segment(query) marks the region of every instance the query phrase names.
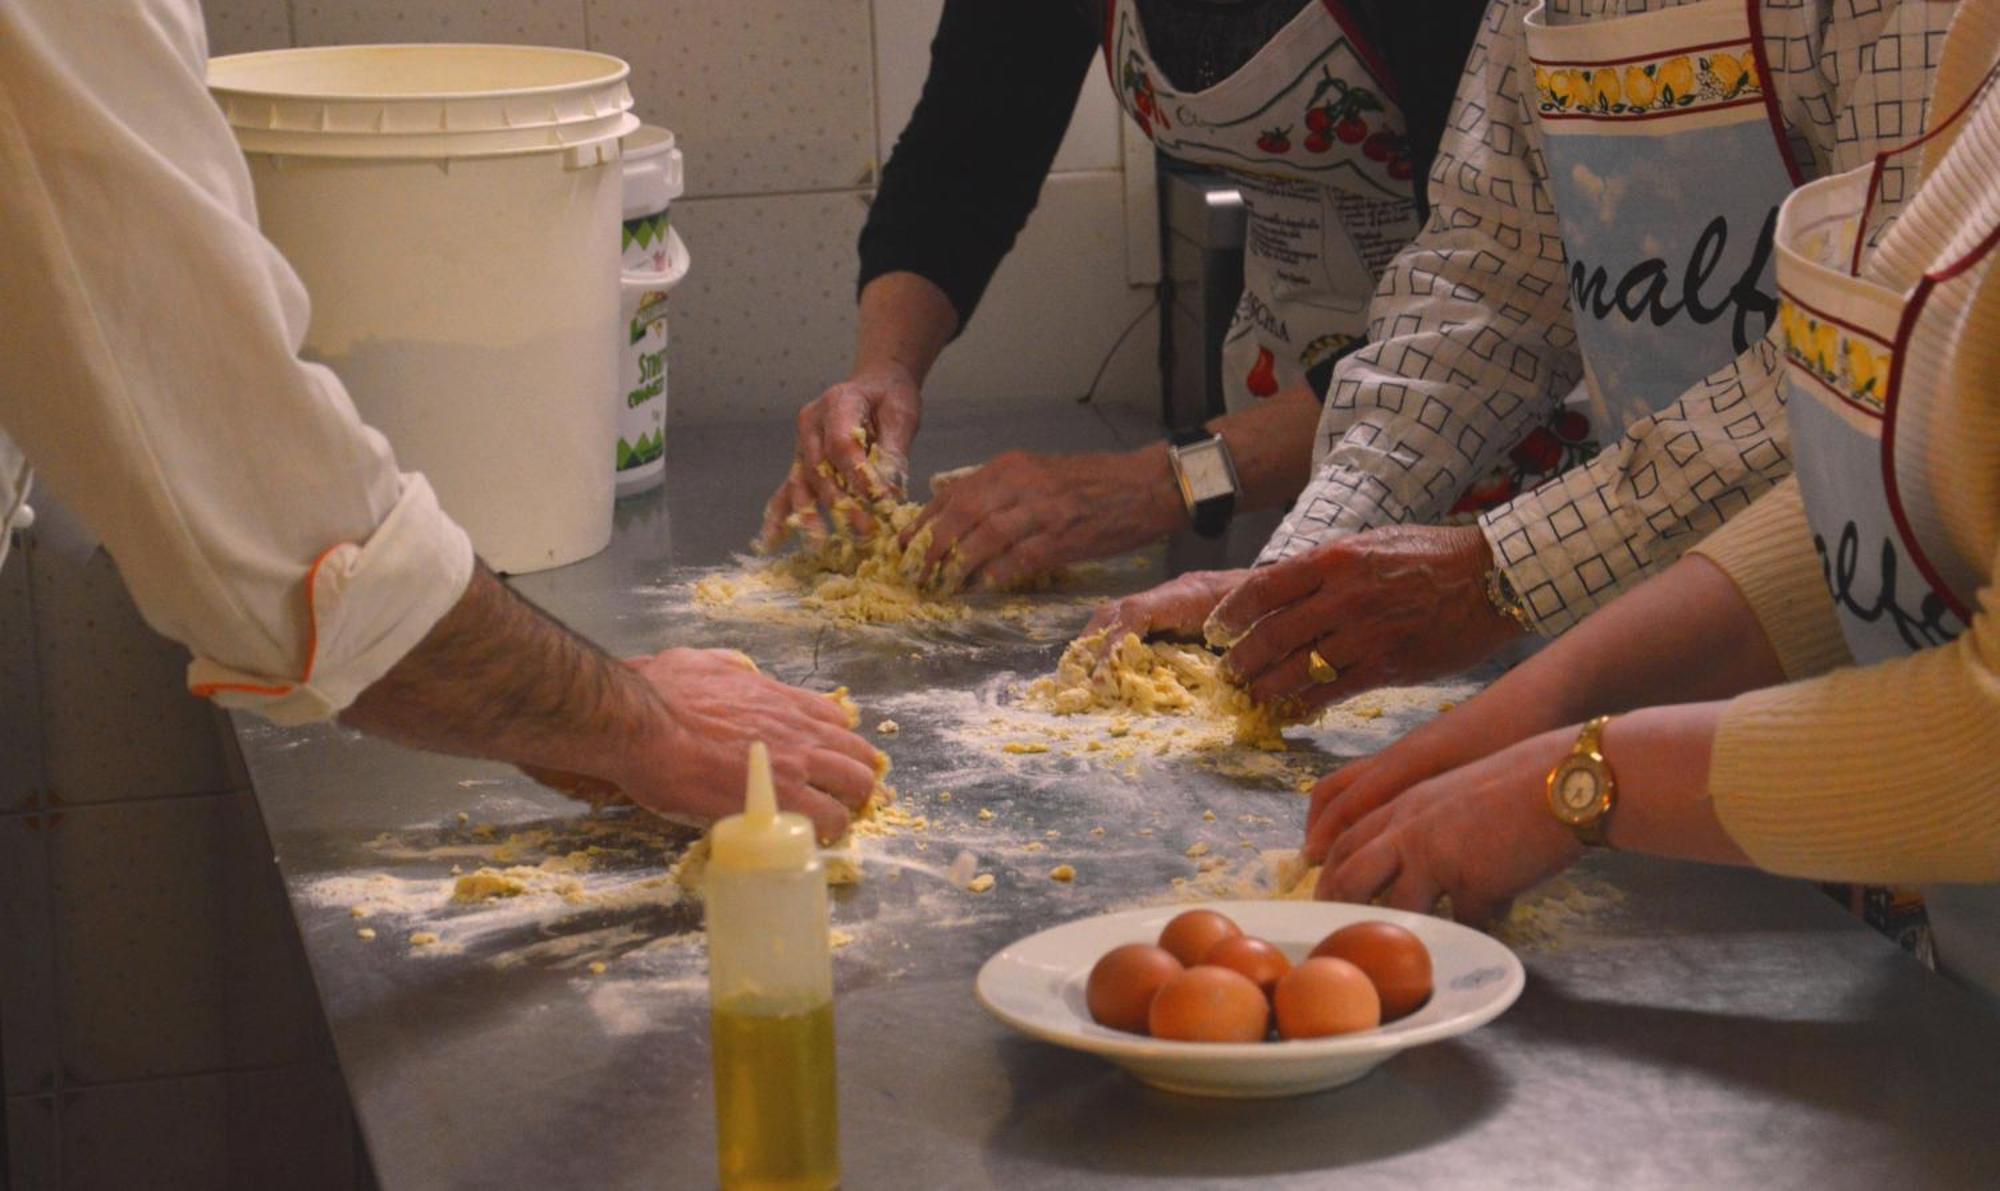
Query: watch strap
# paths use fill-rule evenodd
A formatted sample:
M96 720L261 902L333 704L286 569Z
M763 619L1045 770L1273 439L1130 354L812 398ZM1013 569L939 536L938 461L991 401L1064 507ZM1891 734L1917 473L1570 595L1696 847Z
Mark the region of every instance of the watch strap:
M1503 569L1497 566L1487 572L1484 582L1485 595L1489 604L1497 614L1511 621L1524 633L1533 633L1534 626L1526 604Z
M1613 717L1607 714L1594 717L1583 726L1570 754L1570 758L1591 758L1602 768L1606 782L1606 803L1602 811L1587 821L1568 824L1580 842L1591 848L1609 848L1608 822L1615 805L1616 792L1615 778L1602 754L1602 738L1604 730Z
M1197 535L1208 538L1218 538L1224 534L1234 514L1236 495L1235 491L1189 503L1186 499L1188 488L1180 473L1180 462L1177 449L1168 454L1182 488L1193 530ZM1173 431L1169 436L1170 446L1177 448L1215 441L1225 453L1228 445L1221 437L1203 427Z

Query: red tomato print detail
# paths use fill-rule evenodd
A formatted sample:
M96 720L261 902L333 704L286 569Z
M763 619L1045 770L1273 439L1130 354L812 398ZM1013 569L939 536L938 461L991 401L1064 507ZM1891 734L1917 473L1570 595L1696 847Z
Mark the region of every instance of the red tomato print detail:
M1551 472L1561 464L1563 457L1562 445L1553 432L1545 427L1537 427L1510 452L1510 460L1527 471L1538 474Z
M1275 154L1283 154L1289 151L1291 144L1289 137L1290 127L1270 129L1261 134L1257 142L1258 148L1263 152Z
M1512 475L1504 471L1496 470L1469 488L1449 510L1449 515L1458 516L1476 514L1495 507L1512 499L1518 494L1518 487Z
M1316 133L1326 133L1331 130L1333 123L1330 107L1321 106L1309 109L1304 119L1309 132Z
M1583 443L1589 435L1589 421L1585 415L1575 410L1565 410L1560 413L1554 424L1554 434L1568 444L1575 445Z
M1364 142L1362 151L1369 159L1380 162L1389 160L1394 153L1399 139L1389 132L1379 131L1369 135Z
M1275 358L1271 350L1260 347L1255 363L1246 378L1246 388L1254 397L1265 398L1273 395L1280 389L1275 370Z
M1325 133L1315 132L1306 137L1303 143L1305 149L1313 153L1324 153L1330 150L1333 142Z
M1366 122L1357 115L1349 115L1337 123L1334 129L1335 133L1343 143L1352 144L1360 143L1367 135L1369 130Z
M1385 168L1385 172L1393 179L1400 181L1407 181L1413 177L1413 167L1407 158L1398 157L1389 161Z

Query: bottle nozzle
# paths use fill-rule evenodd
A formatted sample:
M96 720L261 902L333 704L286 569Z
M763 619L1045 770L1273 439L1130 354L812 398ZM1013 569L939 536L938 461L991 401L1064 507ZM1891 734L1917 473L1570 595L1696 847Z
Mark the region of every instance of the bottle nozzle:
M744 815L752 823L769 824L778 813L767 745L761 741L755 741L750 744Z
M803 815L778 811L768 747L760 741L750 744L743 812L721 819L712 830L710 870L806 868L816 856L816 841L810 821Z

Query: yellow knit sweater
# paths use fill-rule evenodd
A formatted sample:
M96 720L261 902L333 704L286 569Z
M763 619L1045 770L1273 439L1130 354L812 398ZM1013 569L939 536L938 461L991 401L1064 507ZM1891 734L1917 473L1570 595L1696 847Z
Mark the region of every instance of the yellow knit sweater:
M1897 883L2000 882L2000 267L1992 269L1943 358L1905 373L1945 379L1935 392L1905 392L1903 400L1940 401L1951 433L1936 436L1944 456L1932 461L1932 488L1953 544L1969 557L1991 559L1969 631L1950 644L1878 665L1855 667L1840 633L1794 478L1694 549L1728 572L1753 609L1794 682L1739 697L1727 707L1714 746L1708 786L1720 821L1745 852L1765 869L1806 877ZM1940 262L1957 258L2000 220L2000 87L1983 96L1942 152L1930 148L1919 188L1863 269L1864 277L1903 291ZM2000 52L2000 4L1964 5L1955 22L1931 110L1942 117L1973 95Z

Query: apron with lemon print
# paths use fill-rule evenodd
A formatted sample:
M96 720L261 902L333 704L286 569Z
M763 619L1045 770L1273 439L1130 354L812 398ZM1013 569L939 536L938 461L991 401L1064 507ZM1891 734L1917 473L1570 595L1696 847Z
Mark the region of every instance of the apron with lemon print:
M1785 205L1776 231L1785 389L1796 473L1807 517L1845 640L1858 664L1880 663L1947 643L1966 630L1986 564L1952 542L1934 499L1936 481L1927 467L1944 435L1937 393L1952 355L1950 339L1981 285L2000 282L1991 272L2000 259L2000 221L1993 205L1960 230L1960 245L1901 290L1859 275L1881 166L1896 157L1926 152L1936 162L1957 132L1968 105L1961 104L1925 139L1879 156L1876 164L1806 185ZM1921 891L1941 966L1956 970L2000 996L2000 889L1941 885ZM1942 89L1933 110L1950 110ZM1991 180L1971 179L1972 194Z
M1551 24L1544 5L1525 18L1526 43L1533 70L1531 95L1567 261L1566 284L1586 377L1579 403L1600 441L1615 437L1631 423L1667 407L1699 380L1740 356L1769 331L1776 317L1770 249L1778 206L1801 180L1785 143L1774 96L1767 92L1758 0L1709 1L1581 24Z
M1247 210L1243 292L1224 345L1224 399L1232 412L1305 381L1307 371L1363 340L1366 308L1381 270L1419 230L1404 123L1385 70L1370 47L1349 32L1350 23L1337 0L1309 3L1239 70L1212 86L1190 94L1174 90L1154 62L1134 0L1106 4L1105 55L1118 100L1161 152L1178 161L1222 169L1239 185Z

